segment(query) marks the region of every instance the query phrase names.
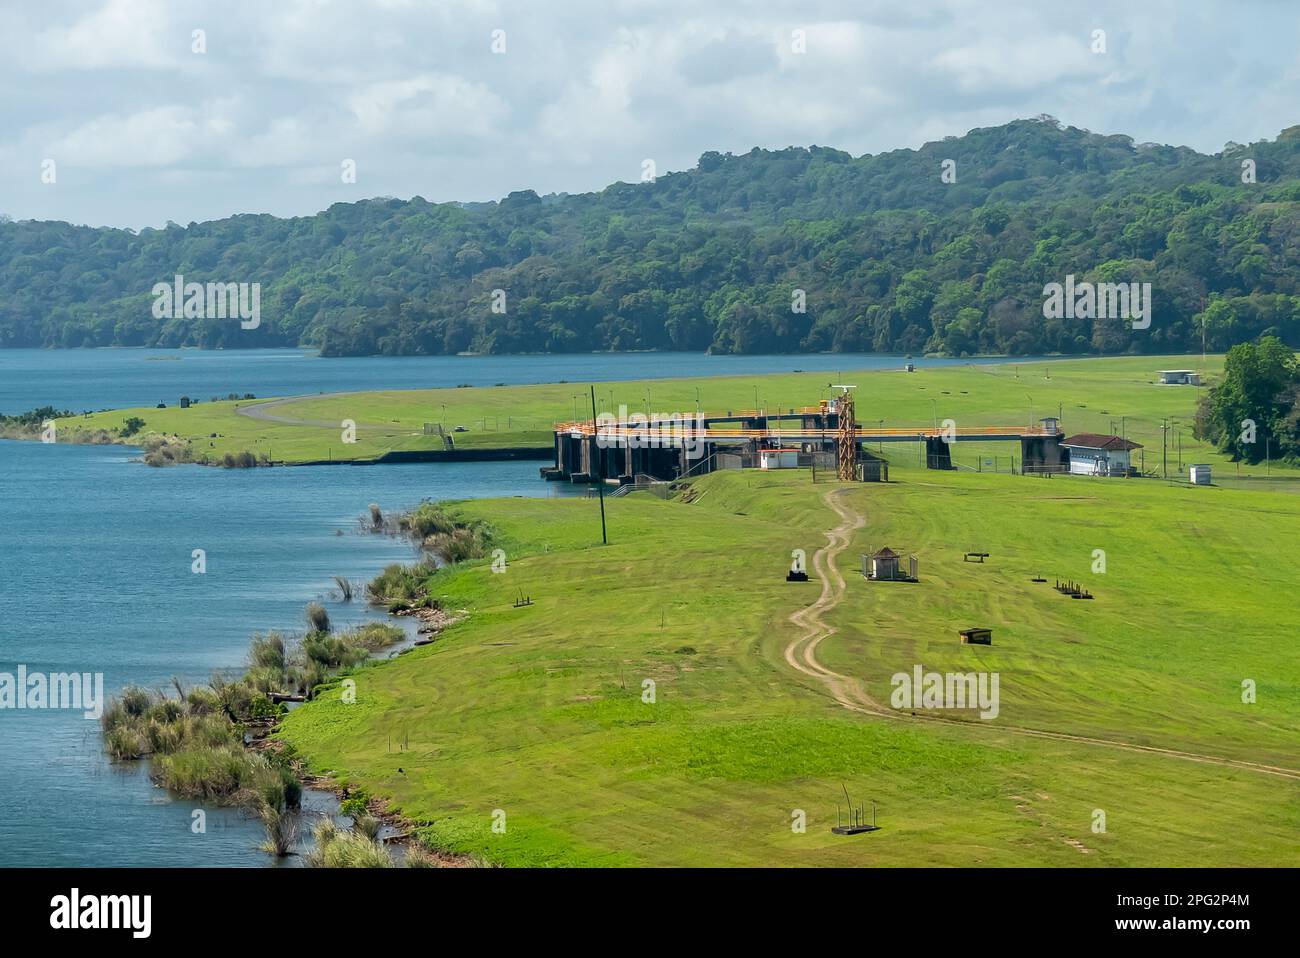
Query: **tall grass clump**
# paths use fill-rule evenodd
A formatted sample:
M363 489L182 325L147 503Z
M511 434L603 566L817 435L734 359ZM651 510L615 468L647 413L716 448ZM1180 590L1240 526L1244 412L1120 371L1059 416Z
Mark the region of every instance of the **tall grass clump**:
M423 560L412 565L405 566L395 563L388 566L367 585L367 595L371 603L386 605L392 609L396 608L428 606L437 608L437 604L430 597L430 580L437 572L437 564Z
M441 558L444 562L453 563L485 556L489 550L495 535L489 524L480 519L466 520L456 516L438 503L423 502L398 520L399 527L421 543L423 547Z
M368 656L368 650L352 644L344 637L330 635L326 633L314 633L303 639L302 650L308 660L331 670L355 666L366 660Z
M313 830L314 847L304 857L305 865L318 868L393 868L393 861L387 850L379 843L357 832L340 829L331 819L323 819Z
M259 465L259 458L252 452L246 450L236 453L226 452L219 461L219 465L228 469L243 469L254 468ZM269 460L264 452L261 459L261 464L269 466Z
M264 636L260 634L254 634L250 648L250 663L253 668L273 670L282 673L285 668L287 659L285 642L283 637L280 633L272 631Z
M440 867L439 861L429 850L419 843L414 843L406 847L404 861L405 866L409 868L435 868Z
M288 759L274 751L251 751L244 746L244 729L277 721L284 708L275 697L297 691L308 696L340 669L361 665L373 652L399 642L406 634L401 628L383 623L368 623L344 632L333 633L324 607L312 602L303 613L312 630L298 643L277 632L254 635L250 643L247 672L237 680L214 673L208 687L188 689L173 679L175 695L129 686L107 702L100 721L105 751L116 760L152 759L150 774L155 782L177 795L197 801L248 808L259 816L266 830L265 850L276 855L289 854L295 839L295 812L301 807L302 787ZM335 854L337 860L369 862L370 852L350 836ZM391 864L381 846L379 850L385 864Z
M131 726L117 726L104 731L105 750L110 757L117 760L132 760L141 758L148 752L148 745L139 730Z
M185 440L169 438L163 435L152 433L141 439L140 445L144 453L144 462L151 467L162 467L194 461L190 444ZM134 433L123 432L121 437L126 438Z
M401 641L406 637L406 633L399 627L379 622L372 622L363 624L344 634L344 640L354 647L365 649L370 652L379 651Z
M315 633L327 633L331 631L331 624L328 613L319 602L311 602L306 607L304 613L310 632Z
M297 817L286 809L277 809L265 804L259 811L259 816L266 830L267 838L262 844L262 850L277 857L284 857L290 854L297 835Z

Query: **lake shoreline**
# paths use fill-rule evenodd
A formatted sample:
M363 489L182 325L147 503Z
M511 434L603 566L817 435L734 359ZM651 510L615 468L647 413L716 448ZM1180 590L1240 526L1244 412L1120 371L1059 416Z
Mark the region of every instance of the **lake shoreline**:
M312 703L314 689L259 692L253 691L277 706L275 715L224 707L231 735L242 752L272 765L297 783L301 797L313 792L333 797L334 809L309 809L305 801L271 807L277 815L292 815L288 844L283 850L262 847L269 858L266 868L284 864L290 859L307 866L315 856L318 836L316 816L321 814L349 833L361 833L361 819L373 819L365 833L399 868L410 863L412 855L418 855L421 864L452 868L484 865L480 857L430 845L418 837L418 831L432 823L405 818L382 797L374 796L333 769L313 770L311 757L291 749L278 733L287 714ZM329 687L363 667L372 669L437 640L446 629L465 620L467 611L449 612L436 605L405 604L399 607L374 598L363 600L369 622L394 626L404 637L371 648L361 663L332 666L321 683ZM131 756L116 753L106 730L101 732L100 748L111 763L142 762L153 788L162 789L173 800L188 797L185 791L176 791L165 775L157 774L157 759L184 753L189 746L165 753L152 747ZM200 803L218 808L236 808L247 814L264 815L266 809L247 804L247 797L238 792L222 797L199 798ZM249 684L257 663L255 652L250 665L228 667L234 685ZM417 553L446 563L446 557L422 540L416 540ZM178 697L159 701L174 701L181 710L193 699L177 684ZM368 530L376 533L395 534L388 524ZM323 636L341 635L325 623ZM125 697L113 700L113 708L125 701ZM412 619L411 628L399 619ZM255 651L258 633L254 633Z
M258 462L252 466L228 466L219 460L192 460L172 463L176 465L192 465L216 468L290 468L308 466L365 466L422 463L448 463L526 461L551 461L555 455L553 447L481 447L447 450L393 450L376 457L360 459L316 459L296 461L275 460L268 462ZM84 439L62 440L61 444L90 446L115 446L139 449L136 437L107 437L95 434ZM21 442L43 442L38 431L25 432L0 432L0 438Z

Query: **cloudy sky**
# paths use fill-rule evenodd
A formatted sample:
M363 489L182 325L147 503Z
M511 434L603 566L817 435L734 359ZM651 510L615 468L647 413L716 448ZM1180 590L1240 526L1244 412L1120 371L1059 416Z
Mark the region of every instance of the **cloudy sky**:
M446 200L493 200L514 189L580 192L639 177L646 158L661 172L691 168L702 151L821 144L862 154L909 146L1043 112L1092 130L1216 151L1228 140L1248 143L1300 122L1300 5L1287 0L1063 2L1004 0L514 0L0 0L0 214L132 227L215 218L239 212L306 215L334 203L378 195ZM1105 52L1093 52L1095 31L1104 31ZM344 182L344 163L355 162L355 182Z

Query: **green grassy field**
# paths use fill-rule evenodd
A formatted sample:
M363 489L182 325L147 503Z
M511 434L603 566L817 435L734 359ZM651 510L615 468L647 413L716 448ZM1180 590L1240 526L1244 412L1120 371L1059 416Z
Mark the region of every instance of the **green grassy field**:
M144 430L188 437L196 454L218 457L227 452L249 451L277 462L370 459L393 450L441 449L441 439L423 433L425 422L468 428L454 437L458 448L550 446L555 421L590 416L588 384L547 385L346 393L281 400L203 403L191 408L119 410L60 420L59 436L75 440L78 432L118 428L130 415L145 420ZM952 418L958 426L1017 425L1060 412L1066 432L1122 432L1146 448L1136 457L1149 471L1161 467L1161 420L1169 421L1168 468L1174 476L1180 463L1209 462L1222 477L1236 476L1238 468L1190 434L1198 388L1156 385L1157 369L1197 366L1207 379L1221 372L1222 356L1198 357L1132 357L924 369L910 374L902 371L847 371L835 374L836 381L857 384L857 417L863 425L914 426ZM747 410L755 407L771 410L813 405L830 395L828 373L795 373L765 376L596 383L599 412L625 405L632 411L693 412L697 404L706 413ZM990 458L1003 470L1014 450L1011 445L962 443L954 449L958 464L974 469ZM268 405L262 412L294 422L258 420L237 412ZM357 423L356 443L342 443L343 420ZM1241 475L1264 475L1263 466L1242 468ZM915 446L894 451L898 457L915 456ZM1272 471L1294 474L1294 469L1274 465Z
M1147 480L1045 479L919 470L899 456L890 485L850 485L842 495L867 520L837 562L848 588L826 620L839 629L819 650L820 660L887 702L895 671L997 671L1002 679L999 717L948 722L857 715L837 705L820 682L788 667L782 651L798 632L786 617L814 600L821 586L784 582L792 548L815 551L838 520L806 471L720 473L695 482L689 502L636 495L607 501L612 542L601 547L596 504L588 500L477 501L457 507L496 526L510 563L502 575L478 561L439 573L445 604L470 614L434 644L360 672L355 705L329 694L289 715L281 734L321 769L388 799L440 845L511 865L1300 865L1300 796L1295 779L1150 753L1025 735L1017 729L1042 729L1300 769L1300 656L1291 631L1300 499L1281 492L1183 487ZM857 574L860 553L886 544L920 558L920 584L868 583ZM842 788L879 806L880 832L849 838L830 834ZM987 379L1010 395L1011 370L878 377L904 388L940 392ZM1115 368L1105 406L1170 403L1178 391L1144 387ZM1088 375L1052 366L1054 388L1091 406ZM1073 601L1030 577L1082 579L1098 598ZM971 624L994 628L992 647L959 646L955 631ZM984 565L961 561L970 547L993 554ZM1242 679L1257 683L1258 702L1241 702ZM1106 552L1106 572L1092 573L1093 549ZM490 828L497 809L507 815L504 835ZM530 608L511 607L520 591L535 599ZM806 832L790 827L800 809L808 816ZM642 699L646 679L656 683L653 705ZM1105 833L1092 830L1097 809L1106 815Z

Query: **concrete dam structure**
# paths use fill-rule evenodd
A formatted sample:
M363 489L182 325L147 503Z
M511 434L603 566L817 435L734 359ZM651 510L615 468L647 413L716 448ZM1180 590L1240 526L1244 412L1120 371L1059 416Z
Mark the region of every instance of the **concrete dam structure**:
M765 468L781 454L785 463L834 469L840 426L838 404L832 399L817 406L781 413L751 411L721 415L653 416L636 413L619 420L608 413L591 420L556 423L554 430L554 465L540 469L543 477L553 481L630 483L641 480L669 481L725 468ZM957 442L1018 442L1023 473L1061 472L1069 461L1060 444L1065 435L1054 417L1033 426L923 427L877 427L854 423L858 460L865 464L864 478L870 478L871 462L881 462L864 447L872 443L924 443L926 466L939 469L952 469L951 444Z

